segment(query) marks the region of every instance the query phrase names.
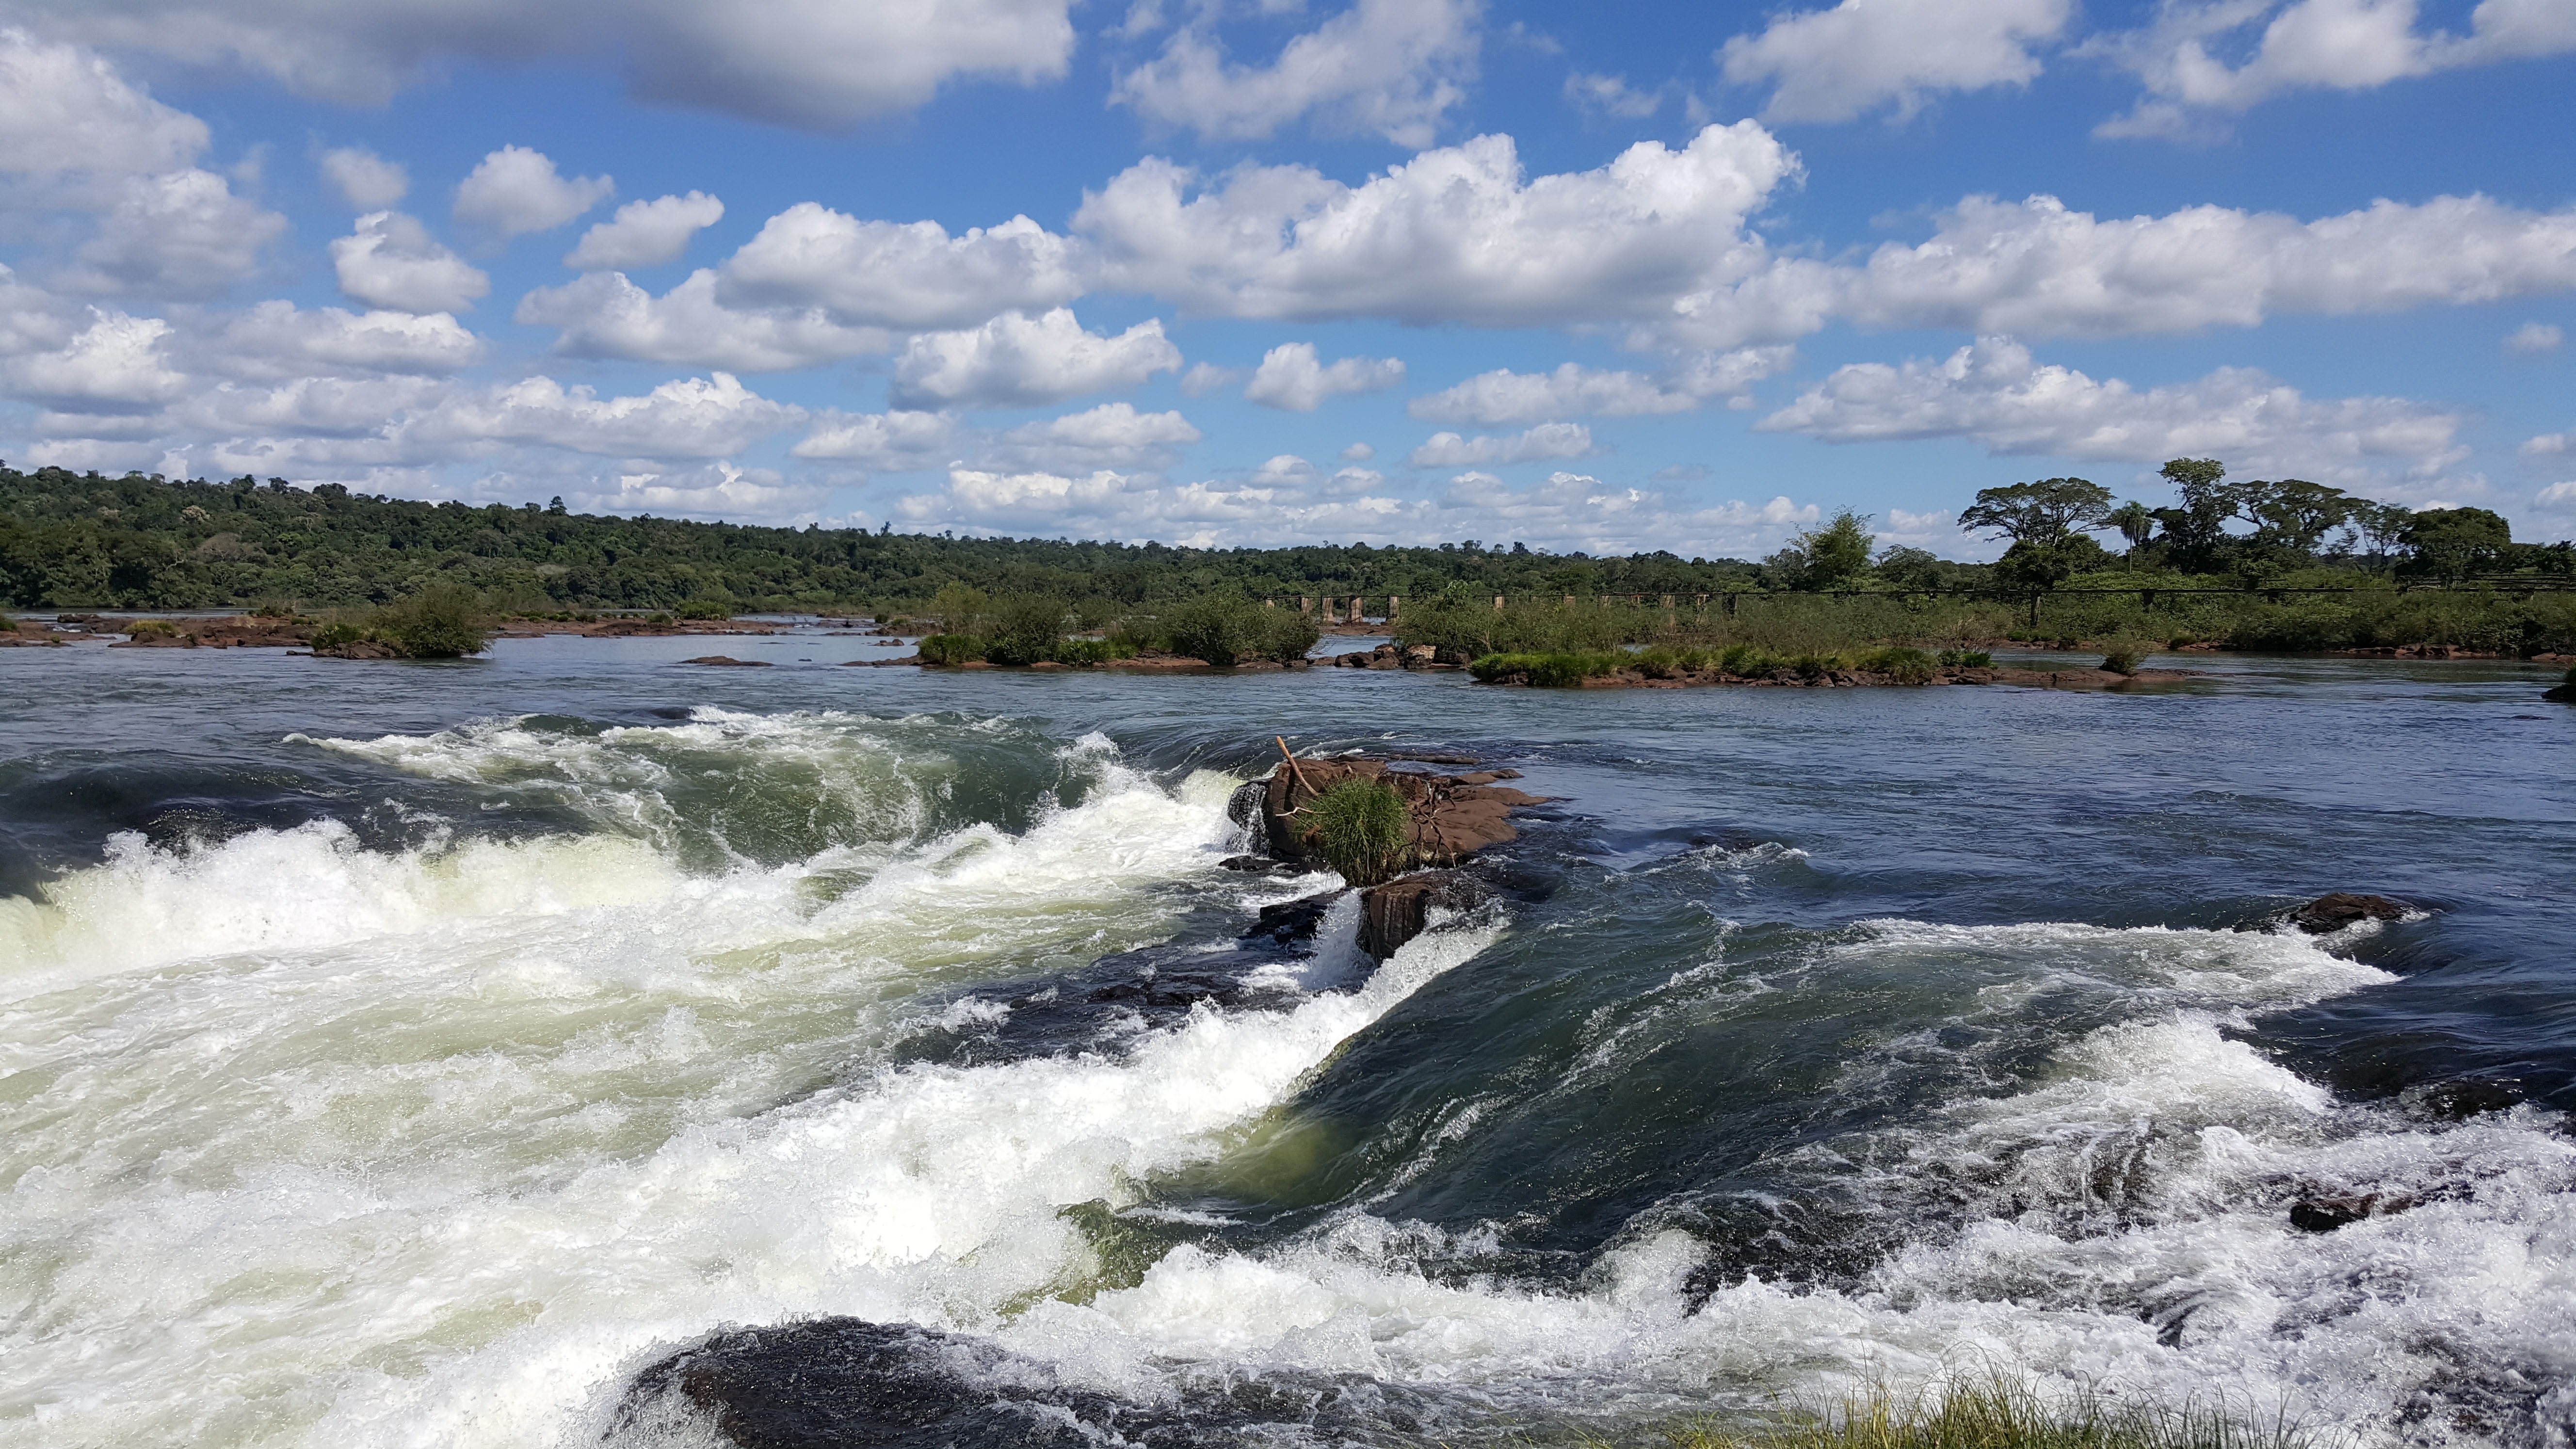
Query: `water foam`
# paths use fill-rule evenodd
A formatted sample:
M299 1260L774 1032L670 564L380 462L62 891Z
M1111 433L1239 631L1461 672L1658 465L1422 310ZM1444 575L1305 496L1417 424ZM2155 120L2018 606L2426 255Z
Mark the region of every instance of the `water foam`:
M0 1160L10 1199L0 1243L16 1346L0 1368L0 1419L32 1418L58 1443L533 1443L568 1434L633 1354L715 1326L840 1308L983 1324L1017 1296L1083 1270L1089 1250L1054 1208L1122 1194L1163 1165L1202 1158L1434 965L1391 966L1364 991L1251 1017L1204 1012L1124 1061L1027 1062L1001 1070L886 1069L834 1088L918 991L1164 938L1190 893L1242 889L1214 865L1229 839L1227 779L1200 774L1167 791L1127 771L1097 738L1067 748L1098 785L1018 835L981 825L887 853L842 890L814 892L846 852L787 867L690 875L636 839L596 836L370 855L334 826L255 834L179 854L130 843L29 906L17 976L34 988L85 970L81 991L30 992L0 1024L0 1049L31 1091Z

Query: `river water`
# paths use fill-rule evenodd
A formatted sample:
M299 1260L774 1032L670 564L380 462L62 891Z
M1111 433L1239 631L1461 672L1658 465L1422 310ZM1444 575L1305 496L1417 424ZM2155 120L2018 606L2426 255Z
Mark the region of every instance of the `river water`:
M924 1330L884 1340L991 1402L1085 1402L1143 1442L1430 1443L1645 1433L1676 1416L1985 1372L2287 1415L2359 1442L2565 1445L2576 1422L2576 710L2537 702L2547 677L2522 666L2217 659L2199 684L2120 696L1995 689L1534 692L1375 672L1146 679L837 668L875 641L807 633L719 644L773 669L683 668L709 640L508 640L486 661L389 666L232 651L12 651L0 663L0 1439L53 1446L720 1444L698 1400L650 1396L652 1366L723 1331L843 1317ZM1319 885L1231 871L1230 792L1267 769L1275 732L1306 749L1402 748L1478 756L1550 799L1482 869L1494 898L1373 965L1332 912L1309 947L1239 942L1256 910ZM2338 888L2396 895L2422 913L2324 938L2236 928ZM2367 1215L2323 1233L2290 1221L2316 1201Z

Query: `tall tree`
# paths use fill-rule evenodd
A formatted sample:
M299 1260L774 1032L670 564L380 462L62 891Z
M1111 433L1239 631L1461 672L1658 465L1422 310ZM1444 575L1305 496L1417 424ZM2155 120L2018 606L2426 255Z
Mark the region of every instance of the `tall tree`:
M1959 517L1962 529L2001 533L2017 543L2052 545L2078 532L2087 532L2106 526L2111 514L2109 491L2084 479L2067 477L1982 489Z
M2496 567L2511 545L2509 523L2499 515L2483 508L2462 507L2415 512L2403 530L2402 541L2413 555L2401 571L2453 583Z

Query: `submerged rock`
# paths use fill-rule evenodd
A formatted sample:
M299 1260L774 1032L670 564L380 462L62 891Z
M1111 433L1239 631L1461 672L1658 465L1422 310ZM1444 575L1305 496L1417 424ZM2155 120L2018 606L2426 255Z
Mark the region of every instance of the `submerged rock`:
M725 667L770 667L771 661L741 659L723 655L710 655L691 658L680 662L686 665Z
M2366 920L2399 920L2413 909L2406 904L2384 896L2337 892L2317 898L2289 914L2288 922L2309 934L2327 934Z

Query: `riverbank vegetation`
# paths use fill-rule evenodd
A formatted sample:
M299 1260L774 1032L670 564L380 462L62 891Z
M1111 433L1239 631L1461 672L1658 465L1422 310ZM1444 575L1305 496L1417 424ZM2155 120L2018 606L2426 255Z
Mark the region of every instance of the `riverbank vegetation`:
M2575 564L2570 545L2514 542L2504 519L2473 507L2412 512L2297 480L2236 482L2213 460L2177 459L2164 470L2177 504L2120 503L2085 479L2048 479L1982 490L1961 522L2007 543L1995 564L1958 564L1906 546L1879 548L1865 515L1838 513L1760 562L1654 553L1599 558L1479 542L1210 550L1041 539L992 539L582 515L550 506L417 502L245 477L221 483L0 468L0 607L167 609L252 605L302 614L393 606L436 585L471 591L483 616L563 619L616 608L708 619L753 611L806 610L934 619L958 660L1088 662L1152 648L1220 663L1295 657L1307 624L1300 600L1401 598L1390 630L1458 662L1494 654L1587 654L1651 644L1720 648L1749 644L1789 658L1901 644L1929 649L2019 643L2299 651L2413 649L2520 655L2576 651Z
M311 644L319 652L348 651L352 646L370 645L400 658L423 659L457 658L482 652L490 643L493 631L483 603L473 590L451 583L433 583L416 593L369 610L349 612L320 624L312 633Z

